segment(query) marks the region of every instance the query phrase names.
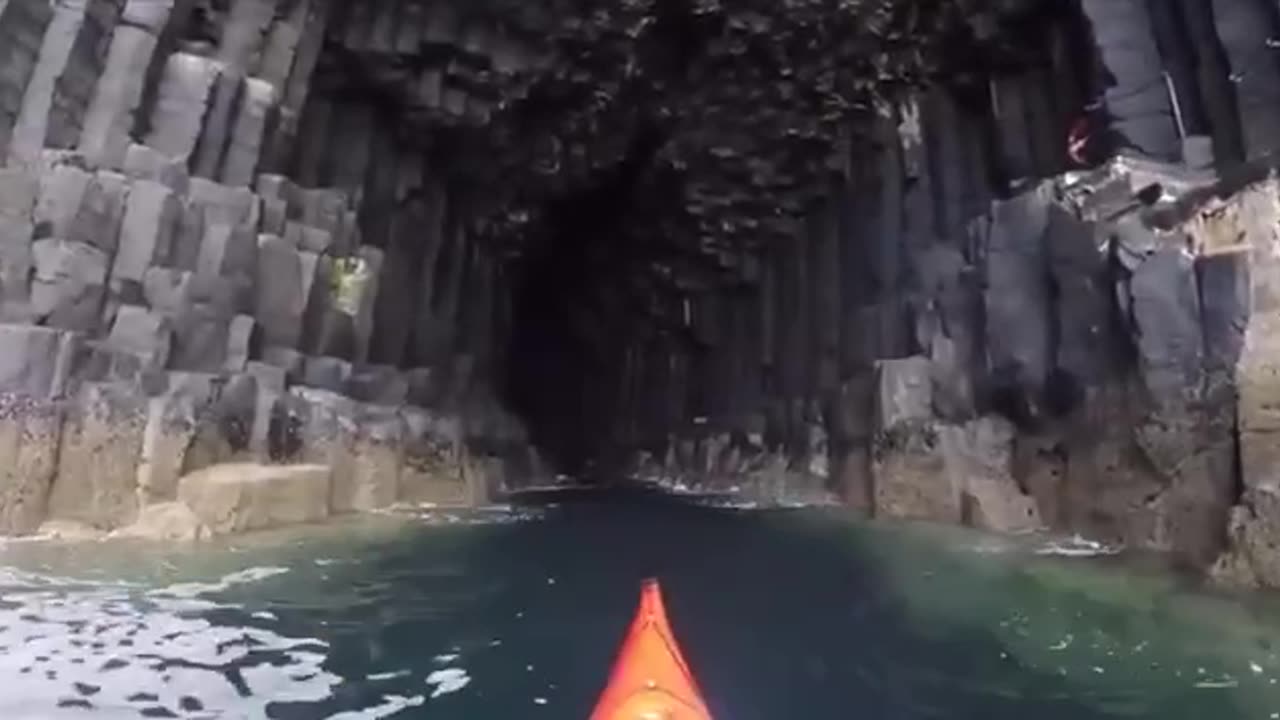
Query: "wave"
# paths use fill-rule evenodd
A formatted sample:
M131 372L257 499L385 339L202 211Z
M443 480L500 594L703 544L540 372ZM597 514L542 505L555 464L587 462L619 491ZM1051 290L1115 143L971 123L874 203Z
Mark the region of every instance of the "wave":
M97 717L175 716L195 711L210 716L266 717L268 704L283 702L318 702L330 698L342 678L325 670L327 643L317 638L288 636L267 628L217 625L196 612L211 607L229 607L204 596L283 574L283 568L249 568L210 582L177 584L150 590L136 585L93 583L67 578L43 577L10 568L0 568L0 672L6 680L6 693L0 693L0 718L54 718L88 709Z
M1034 550L1034 554L1048 556L1073 557L1094 557L1118 555L1124 550L1123 546L1114 546L1085 538L1077 534L1069 538L1048 540L1046 544Z

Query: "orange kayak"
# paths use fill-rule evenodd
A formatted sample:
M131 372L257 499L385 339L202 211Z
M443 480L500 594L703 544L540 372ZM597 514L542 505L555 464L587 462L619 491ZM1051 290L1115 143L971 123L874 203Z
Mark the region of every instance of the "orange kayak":
M696 681L678 645L668 621L658 580L648 580L643 585L639 607L614 666L607 686L589 720L712 720Z

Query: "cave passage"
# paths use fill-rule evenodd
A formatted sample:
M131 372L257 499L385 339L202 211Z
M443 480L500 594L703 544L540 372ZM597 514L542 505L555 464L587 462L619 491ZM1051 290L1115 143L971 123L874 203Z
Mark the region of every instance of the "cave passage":
M581 477L609 439L601 420L613 412L606 383L616 371L617 354L609 350L627 345L627 319L606 314L611 293L637 271L638 257L625 246L625 225L633 216L639 175L646 170L656 146L656 135L636 137L627 157L597 185L555 201L548 209L546 221L521 264L514 296L513 328L507 350L505 387L511 406L527 420L532 440L563 473Z
M871 403L866 384L880 362L925 356L950 368L949 396L933 401L947 423L996 414L1027 428L1074 410L1089 379L1039 358L985 358L984 252L973 223L1045 179L1087 169L1120 151L1197 170L1228 168L1280 144L1280 136L1239 108L1272 106L1273 96L1231 82L1255 27L1280 26L1272 10L1209 11L1204 2L1109 4L1100 0L936 3L814 2L795 8L750 2L526 3L519 8L496 0L462 9L456 3L406 4L398 15L354 5L335 11L297 129L297 147L275 167L304 187L339 187L358 199L361 241L386 253L368 354L353 361L430 370L438 383L427 405L496 402L517 414L545 460L572 477L622 475L639 455L684 467L739 467L770 452L859 504L850 465L866 445ZM1280 81L1280 68L1254 63L1253 72ZM391 17L418 23L396 33Z

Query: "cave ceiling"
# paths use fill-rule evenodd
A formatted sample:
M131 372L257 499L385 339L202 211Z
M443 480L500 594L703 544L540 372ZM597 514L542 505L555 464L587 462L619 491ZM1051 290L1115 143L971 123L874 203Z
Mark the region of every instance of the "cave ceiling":
M329 93L355 93L395 116L400 146L424 153L454 181L474 187L476 227L517 258L554 209L609 183L624 197L612 226L600 230L614 253L642 253L649 271L629 282L693 289L752 281L754 251L795 236L838 178L848 176L860 146L875 143L877 116L907 92L944 78L950 87L985 92L985 75L1001 63L1033 63L1040 48L1033 34L1015 30L1047 5L1028 0L449 0L403 4L399 15L377 11L379 0L345 3L332 27L317 82Z

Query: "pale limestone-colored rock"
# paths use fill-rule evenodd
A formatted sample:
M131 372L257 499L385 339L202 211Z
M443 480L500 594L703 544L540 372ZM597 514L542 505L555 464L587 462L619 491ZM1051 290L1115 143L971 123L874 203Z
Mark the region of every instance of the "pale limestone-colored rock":
M332 508L334 512L355 511L370 511L388 507L394 504L398 498L401 472L405 454L406 423L396 409L367 405L358 408L356 436L354 440L350 479L334 477L334 492Z
M260 199L248 187L232 187L215 182L202 177L195 177L190 180L190 195L192 202L204 209L207 225L224 225L239 229L253 229L259 226L261 215Z
M215 83L210 108L205 121L200 141L191 165L193 174L201 178L217 180L220 176L235 119L234 114L241 100L244 87L242 70L228 66Z
M228 372L236 373L243 372L247 363L254 354L258 339L258 327L257 322L253 317L246 315L237 315L231 322L229 328L228 345L224 367Z
M275 408L286 390L288 373L285 369L257 361L250 361L245 364L244 372L257 380L258 394L250 437L249 453L255 460L264 461L270 457L270 445L271 423Z
M234 125L221 174L222 181L233 186L250 186L254 181L261 159L270 113L277 101L277 90L269 83L257 78L247 78L244 83L239 112Z
M174 0L127 0L122 17L122 22L143 28L153 34L159 35L165 28L173 14L174 6Z
M1014 428L1008 421L993 417L983 417L960 425L931 421L902 422L890 430L879 433L873 443L872 469L874 506L877 514L889 517L970 525L1000 532L1024 532L1040 529L1043 525L1035 499L1023 493L1014 475Z
M278 18L271 25L267 35L257 73L274 87L283 92L294 68L299 46L303 38L307 16L314 2L306 0L292 4L291 11L287 16Z
M97 248L80 242L50 238L45 238L34 243L32 248L35 272L31 288L30 309L33 317L52 327L89 332L97 329L102 308L106 282L108 260L107 255Z
M877 388L875 396L875 435L872 442L872 498L876 514L896 518L929 520L959 523L962 517L961 496L963 488L947 470L939 423L932 419L932 383L928 358L918 357L879 361L877 365Z
M0 301L3 305L3 315L7 317L22 309L28 299L30 278L33 262L31 246L34 232L34 212L39 195L39 181L36 173L20 168L0 168Z
M1210 571L1211 577L1219 584L1238 587L1280 587L1280 553L1276 552L1280 544L1280 488L1269 482L1248 489L1243 496L1243 504L1232 509L1228 529L1228 549L1218 560Z
M38 64L42 38L54 15L52 5L45 0L7 0L0 4L0 165L7 155L15 116L19 113L23 94Z
M873 499L876 515L901 519L927 520L957 524L962 520L962 486L958 486L953 475L949 473L937 422L919 422L898 425L890 431L878 433L872 448Z
M218 57L223 62L240 74L257 65L260 60L269 27L277 15L277 4L272 0L241 0L234 3L223 27Z
M190 186L190 178L184 159L171 157L149 146L134 143L129 145L123 169L124 175L134 180L144 180L158 183L169 188L180 196L185 196Z
M263 348L263 362L284 370L289 377L294 378L301 377L304 372L307 356L295 349L269 345Z
M222 71L221 64L211 59L186 53L175 53L168 58L158 91L156 103L151 116L151 131L145 143L167 157L187 160L194 154L203 126L205 116L208 111L212 90Z
M1237 405L1237 420L1241 459L1241 474L1247 488L1280 483L1280 311L1254 315L1249 321L1246 331L1244 349L1237 366L1236 381L1238 398Z
M164 316L172 318L179 316L191 301L192 272L168 268L151 267L146 271L143 281L143 294L149 309Z
M162 315L151 311L141 306L123 305L118 310L107 341L112 349L139 357L146 367L159 370L166 367L172 350L173 338L173 330L170 321Z
M85 118L79 149L88 158L100 167L118 168L123 165L128 149L136 111L141 101L147 73L158 43L156 34L130 24L122 24L113 35L104 70ZM130 8L159 4L146 0L136 0L130 3Z
M130 187L127 178L121 174L104 170L96 173L87 188L65 236L69 240L96 247L109 255L117 250Z
M0 394L0 465L0 535L25 535L37 530L46 517L49 490L57 470L58 450L62 429L62 405L55 401L37 400L7 392Z
M169 265L174 268L193 272L197 270L206 228L204 208L193 202L189 196L184 196L181 203L182 207L181 217L178 224L179 228L175 236L173 252Z
M271 167L281 167L293 151L299 120L311 89L313 72L317 65L325 39L331 4L317 0L295 3L294 11L285 23L277 23L277 27L297 28L300 36L293 53L286 52L290 45L287 41L281 43L275 33L269 38L260 72L267 80L274 83L285 71L285 57L292 53L293 58L287 70L287 82L282 86L282 108L266 153Z
M42 523L37 532L40 537L67 542L97 542L107 538L107 531L74 520L52 519Z
M174 325L177 333L171 364L172 369L217 372L224 368L231 321L235 314L235 292L237 288L231 280L215 277L210 278L196 275L187 284L184 301L177 312Z
M87 67L96 54L93 45L99 33L111 29L94 27L105 17L113 14L108 2L101 0L85 0L81 2L57 3L53 20L45 32L38 60L26 89L14 129L11 155L19 164L29 164L38 161L41 150L60 133L51 133L56 118L70 111L74 116L81 106L72 111L66 89L69 85L92 83L96 78L95 68ZM81 118L67 118L74 126Z
M110 537L162 542L194 542L209 538L212 534L197 515L185 504L180 502L166 502L143 507L134 523L113 532Z
M329 516L330 469L322 465L262 465L250 463L214 465L183 477L179 482L178 497L213 534L220 535L321 521Z
M149 266L164 264L171 255L183 208L171 189L159 183L144 180L134 181L129 195L120 235L120 245L115 257L112 272L112 282L127 280L141 283Z
M333 247L333 234L329 231L307 225L300 222L291 220L286 222L283 237L303 250L319 254L327 253Z
M876 429L889 430L904 423L925 421L932 418L932 384L929 359L922 356L878 361L877 366L877 391L875 399Z
M199 417L195 434L185 455L183 465L184 475L209 466L245 460L249 455L259 393L257 379L251 375L237 374L225 379L220 385L215 400Z
M72 224L93 180L93 174L77 164L70 162L59 162L52 157L45 157L51 166L44 169L40 177L40 193L34 212L34 218L37 224L41 225L46 237L70 238Z
M982 529L1007 533L1028 532L1041 529L1043 524L1035 500L1023 493L1013 474L1013 457L1015 429L1007 420L986 416L960 426L941 426L942 448L953 484L962 487L962 507L965 524Z
M26 222L31 221L40 196L40 184L38 176L29 169L13 167L2 167L0 171L0 218Z
M50 518L77 521L102 529L112 529L133 523L138 512L137 471L146 421L146 401L137 387L129 383L85 383L69 407L61 440L57 474L50 497L49 510Z
M299 346L309 284L304 282L304 270L301 254L298 249L280 237L262 234L258 241L258 264L256 284L257 290L254 316L261 325L264 342L268 344L295 348Z
M418 408L406 407L400 411L407 425L407 437L401 474L399 499L406 502L461 506L471 504L472 499L463 467L463 430L461 421L455 417L441 415Z
M287 235L290 222L287 217L289 211L287 202L280 198L263 196L262 201L262 208L261 233L283 236Z
M40 400L57 398L67 392L74 358L79 348L79 337L75 334L54 329L27 325L0 324L0 392L11 393Z
M354 495L353 484L355 475L354 464L358 427L358 404L339 393L307 387L293 387L286 399L292 423L296 429L294 460L329 467L332 480L330 506L334 512L353 511L351 499Z
M138 488L143 505L171 500L176 497L177 484L188 463L188 453L192 447L201 421L206 418L217 393L213 375L189 373L172 373L170 377L170 387L164 394L150 399L138 470Z
M196 276L228 283L233 287L232 308L238 312L250 312L256 307L259 272L258 246L255 236L250 230L217 222L205 225L196 263Z
M286 206L300 202L300 189L288 176L276 173L262 173L255 179L254 191L263 198L275 199L285 202Z

